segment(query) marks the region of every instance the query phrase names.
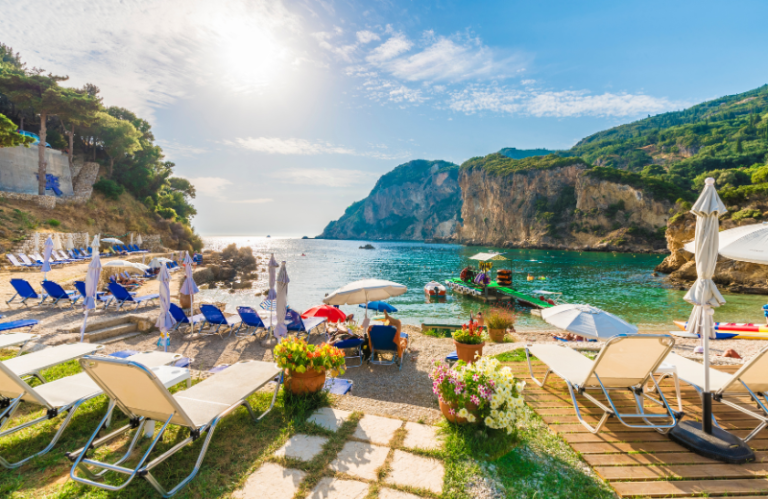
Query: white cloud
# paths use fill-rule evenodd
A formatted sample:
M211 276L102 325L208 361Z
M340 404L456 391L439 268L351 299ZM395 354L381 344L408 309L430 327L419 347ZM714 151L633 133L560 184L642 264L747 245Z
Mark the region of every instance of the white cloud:
M362 44L366 44L371 42L380 40L380 36L377 34L367 30L359 31L356 34L358 42Z
M526 85L531 85L537 82L533 79L523 79L522 81L521 79L521 84Z
M623 117L657 113L681 108L686 104L642 94L623 94L606 93L594 95L585 90L575 91L553 91L519 90L494 87L474 87L455 92L451 96L448 104L451 109L468 114L485 111L541 117L575 117L580 116Z
M378 174L357 170L349 170L332 168L318 169L293 168L281 170L272 174L273 177L286 183L306 185L310 185L330 187L348 187L368 183L379 175Z
M399 32L393 34L387 41L372 50L366 59L369 63L376 64L380 64L390 60L409 50L413 44L404 34Z
M336 154L368 157L378 159L401 159L408 156L410 152L390 153L381 150L359 151L349 147L341 146L325 141L318 140L314 141L297 138L254 137L238 138L232 140L223 140L224 145L237 146L252 151L270 154L291 155L311 155ZM382 149L380 145L377 149Z

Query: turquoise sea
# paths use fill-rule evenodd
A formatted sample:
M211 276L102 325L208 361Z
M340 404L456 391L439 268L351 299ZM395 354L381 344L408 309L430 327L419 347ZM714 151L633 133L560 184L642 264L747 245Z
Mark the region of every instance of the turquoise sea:
M572 303L586 303L605 309L646 330L674 330L673 319L687 319L691 306L683 300L684 292L668 289L662 277L652 277L653 268L664 259L659 255L540 250L505 250L497 248L411 242L370 242L375 250L358 249L368 241L342 241L253 237L209 237L205 239L206 248L219 249L231 243L252 247L256 255L267 255L273 252L278 262L285 260L290 279L288 299L291 307L301 312L322 302L323 296L352 281L367 278L386 279L408 285L407 294L389 300L399 311L397 315L404 323L417 324L424 322L455 323L466 322L470 312L489 307L471 298L452 294L449 289L445 303L427 303L422 287L431 280L441 281L457 276L461 269L471 263L469 257L478 252L492 250L503 252L510 261L497 263L500 267L513 269L513 287L522 291L545 290L561 292L566 301ZM764 296L725 294L727 304L716 311L715 320L727 322L764 322L761 307L768 299ZM237 305L257 305L262 300L251 290L230 294L229 290L202 290L203 296L226 302L232 312ZM546 323L523 308L519 308L517 327L521 329L552 329ZM342 308L347 313L363 313L362 309L351 306ZM266 288L266 273L261 273L260 285ZM527 274L537 276L535 281L526 281Z

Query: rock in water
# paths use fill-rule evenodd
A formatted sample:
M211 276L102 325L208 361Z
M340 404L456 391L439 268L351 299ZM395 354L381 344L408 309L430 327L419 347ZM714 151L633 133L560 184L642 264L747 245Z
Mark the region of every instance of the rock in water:
M376 248L370 244L365 244L367 245L361 246L360 245L359 249L364 249L371 250Z

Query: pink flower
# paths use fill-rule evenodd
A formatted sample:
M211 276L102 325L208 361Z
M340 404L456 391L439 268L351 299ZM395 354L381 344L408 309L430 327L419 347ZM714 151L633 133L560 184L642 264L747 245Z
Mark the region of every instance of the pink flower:
M449 412L452 416L455 415L455 411L452 407L451 409L450 407Z
M481 401L480 402L480 398L475 395L471 395L470 399L475 405L479 405Z
M474 374L476 375L473 375L473 381L478 381L480 377L478 374Z

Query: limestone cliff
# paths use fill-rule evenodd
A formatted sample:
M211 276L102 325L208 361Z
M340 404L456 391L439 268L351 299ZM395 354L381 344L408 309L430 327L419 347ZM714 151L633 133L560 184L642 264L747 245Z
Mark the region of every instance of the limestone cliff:
M678 213L671 218L666 234L667 244L670 255L655 269L669 275L670 282L681 289L687 289L697 278L694 255L683 249L684 244L694 239L696 221L695 216L688 212L690 205L677 205ZM730 260L720 257L718 261L713 279L722 290L735 293L768 294L768 266ZM743 217L742 214L751 209L755 215L763 212L762 218L768 217L768 200L752 201L743 211L735 207L729 207L730 212L722 218L720 223L721 231L747 224L760 223L753 217Z
M454 235L461 208L461 196L458 183L458 165L443 161L414 160L399 166L379 179L368 197L351 205L340 219L329 223L318 238L335 239L419 240L446 239Z
M473 164L474 159L462 165L459 180L463 198L461 217L463 221L456 234L456 241L467 244L488 245L508 247L523 247L625 251L664 251L665 245L663 235L671 203L665 200L657 200L643 191L632 186L600 179L590 175L590 168L580 158L559 158L552 156L521 166L505 162L503 167L499 167L494 158L478 167Z

